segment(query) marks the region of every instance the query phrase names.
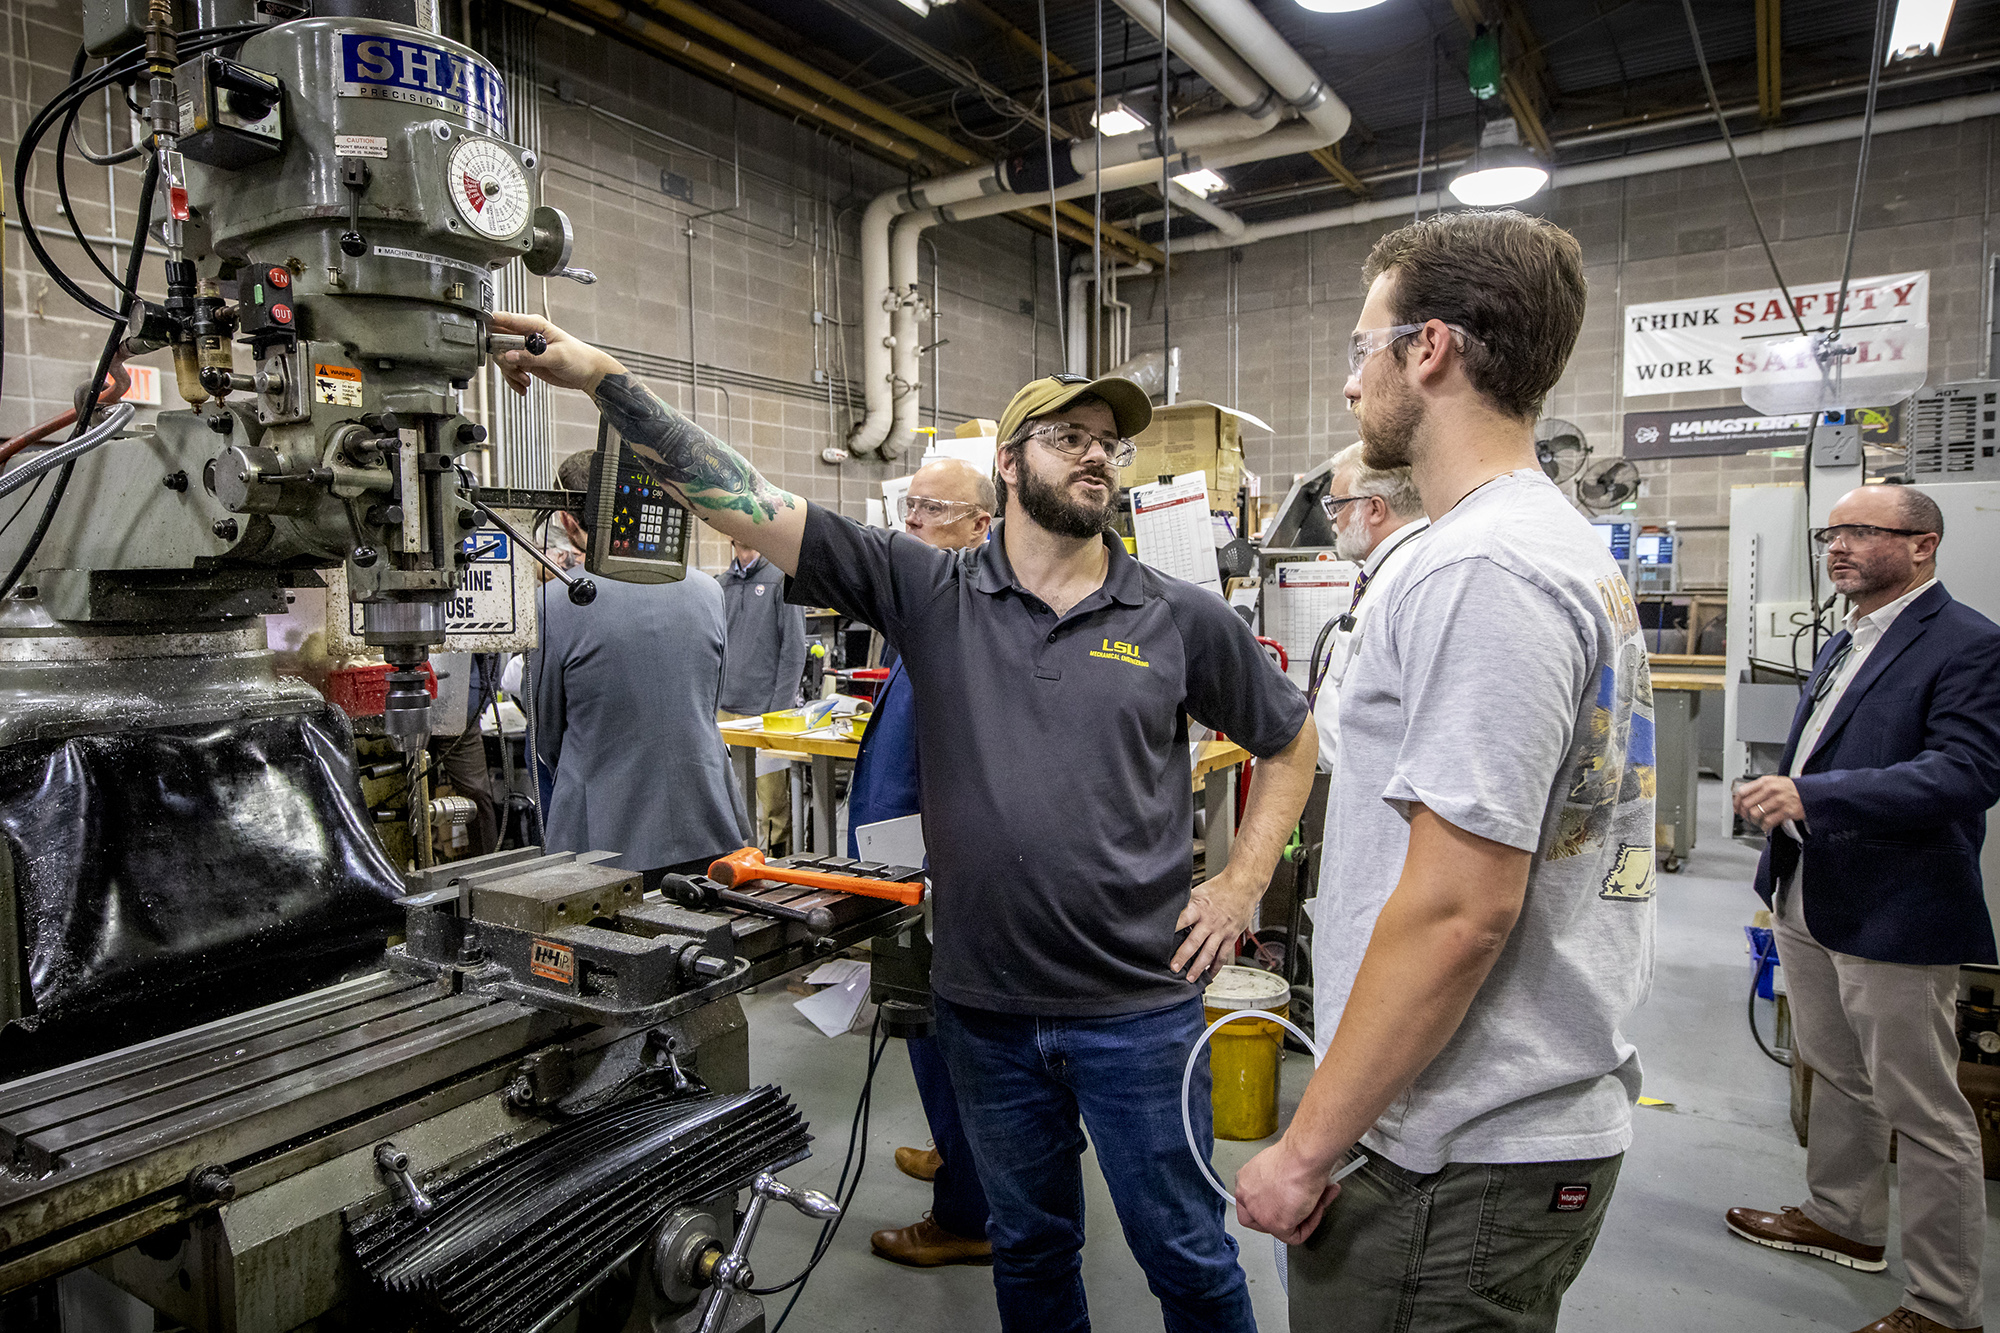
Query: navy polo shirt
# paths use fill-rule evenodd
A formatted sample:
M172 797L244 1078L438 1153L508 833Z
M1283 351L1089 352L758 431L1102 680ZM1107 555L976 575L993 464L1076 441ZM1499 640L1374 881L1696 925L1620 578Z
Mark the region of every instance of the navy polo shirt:
M1199 989L1167 969L1178 942L1175 925L1192 889L1192 783L1186 717L1216 728L1262 758L1291 743L1309 716L1305 699L1266 656L1243 621L1214 593L1143 566L1111 536L1105 583L1060 618L1016 581L1001 536L963 551L940 551L907 534L866 528L817 505L809 505L798 573L787 585L789 600L829 606L877 627L901 654L915 700L925 835L935 893L933 988L952 1003L1006 1013L1082 1017L1142 1012L1184 1001Z

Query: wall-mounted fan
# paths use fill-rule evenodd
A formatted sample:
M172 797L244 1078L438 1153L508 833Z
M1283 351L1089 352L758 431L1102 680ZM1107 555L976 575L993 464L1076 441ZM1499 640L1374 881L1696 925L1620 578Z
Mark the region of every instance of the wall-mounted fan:
M1610 458L1592 466L1577 476L1575 489L1579 502L1591 510L1600 512L1617 506L1637 496L1641 479L1637 468L1624 458Z
M1571 422L1554 418L1542 418L1535 427L1535 445L1538 462L1551 481L1561 485L1576 477L1590 458L1592 451L1581 429Z

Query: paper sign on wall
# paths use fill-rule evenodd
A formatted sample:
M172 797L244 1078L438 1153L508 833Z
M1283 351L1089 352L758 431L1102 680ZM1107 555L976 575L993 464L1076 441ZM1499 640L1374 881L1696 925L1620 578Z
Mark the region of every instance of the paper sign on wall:
M1624 394L1631 397L1715 389L1734 390L1819 378L1819 366L1799 343L1799 321L1814 334L1831 328L1841 283L1836 281L1790 287L1796 321L1777 288L1633 305L1624 311ZM1915 373L1920 383L1928 354L1928 271L1859 278L1849 285L1841 342L1857 349L1845 364L1848 377Z
M1141 485L1132 488L1133 526L1139 560L1162 572L1222 593L1218 562L1208 506L1208 492L1205 473L1195 472L1176 477L1172 483Z

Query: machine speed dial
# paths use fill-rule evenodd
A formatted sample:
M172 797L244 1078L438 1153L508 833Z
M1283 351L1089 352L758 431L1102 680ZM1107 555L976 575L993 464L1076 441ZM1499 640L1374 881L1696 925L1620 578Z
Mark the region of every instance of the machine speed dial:
M531 210L526 174L518 159L507 147L488 139L467 139L453 152L449 164L451 193L459 213L474 230L487 237L502 239L517 235L528 222Z

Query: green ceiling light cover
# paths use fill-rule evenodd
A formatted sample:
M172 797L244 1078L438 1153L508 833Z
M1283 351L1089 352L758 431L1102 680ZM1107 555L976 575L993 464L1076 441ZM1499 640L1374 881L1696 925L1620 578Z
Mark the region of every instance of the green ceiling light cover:
M1470 90L1475 97L1484 101L1498 95L1501 76L1501 58L1497 32L1483 27L1473 38L1468 51L1468 70Z

